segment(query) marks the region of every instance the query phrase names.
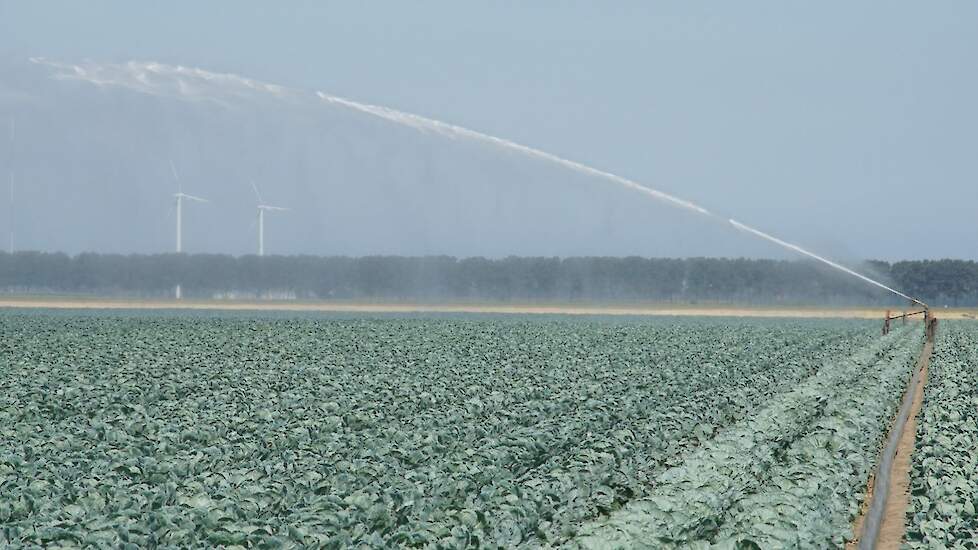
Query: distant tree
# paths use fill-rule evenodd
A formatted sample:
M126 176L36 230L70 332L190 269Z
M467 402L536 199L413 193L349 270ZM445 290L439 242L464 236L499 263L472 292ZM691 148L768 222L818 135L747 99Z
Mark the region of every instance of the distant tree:
M532 257L481 258L370 256L362 258L301 256L233 256L209 254L108 255L87 253L71 257L61 253L18 252L12 255L0 252L0 290L8 292L44 292L155 296L168 295L180 283L188 297L233 292L260 295L284 291L302 298L392 300L550 301L633 302L667 301L777 304L808 303L904 305L905 301L879 288L815 262L754 259L603 257L548 258ZM934 305L978 305L978 262L957 260L928 260L895 262L869 261L864 267L870 275Z

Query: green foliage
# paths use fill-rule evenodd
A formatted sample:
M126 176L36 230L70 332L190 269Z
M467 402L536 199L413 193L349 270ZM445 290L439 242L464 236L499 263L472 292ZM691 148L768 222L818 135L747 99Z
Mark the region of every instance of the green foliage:
M729 459L753 472L786 461L782 446L803 436L801 426L826 416L832 404L818 397L821 384L840 394L846 368L875 369L879 366L855 362L822 368L829 358L854 354L877 341L875 324L833 321L526 321L508 318L417 320L190 318L0 314L0 545L122 546L368 547L560 544L572 539L581 523L629 509L627 503L675 485L676 467L693 471L736 432L752 438L757 447L729 449ZM784 412L777 427L766 410Z
M633 500L616 513L584 526L575 544L587 548L629 547L812 548L839 547L850 533L850 524L882 441L921 346L918 327L909 327L882 339L851 357L834 360L786 393L776 396L752 417L721 432L678 465L654 479L655 489L643 498Z
M910 548L974 548L978 542L978 431L978 325L972 322L952 322L942 321L929 370L922 409L919 418L911 484L912 506L908 513L907 543Z

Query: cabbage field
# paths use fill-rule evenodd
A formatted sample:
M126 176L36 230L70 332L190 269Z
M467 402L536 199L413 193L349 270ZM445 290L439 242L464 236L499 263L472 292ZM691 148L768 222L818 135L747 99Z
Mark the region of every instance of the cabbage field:
M912 548L978 548L978 413L978 324L971 322L944 322L939 332L929 370L923 405L918 422L917 448L914 454L911 491L912 507L909 512L908 545Z
M508 317L375 318L371 319L30 313L0 313L0 546L228 547L557 546L734 547L738 545L824 547L841 545L847 537L883 437L923 341L916 323L880 338L877 323L845 320L595 319Z

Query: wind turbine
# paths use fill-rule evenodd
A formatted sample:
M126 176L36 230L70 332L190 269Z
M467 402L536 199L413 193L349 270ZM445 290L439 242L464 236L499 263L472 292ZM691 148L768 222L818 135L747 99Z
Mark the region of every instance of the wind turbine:
M15 210L14 205L14 173L11 168L9 175L9 244L9 254L13 255L15 250L14 247L14 214Z
M258 256L264 256L264 215L266 211L287 211L289 208L268 205L264 204L257 187L253 180L251 184L258 200Z
M14 233L15 225L14 218L15 214L14 199L14 170L13 166L15 135L15 121L12 117L10 120L10 140L9 187L9 238L8 249L10 255L13 255L15 250L14 245Z
M178 184L178 193L174 194L176 202L176 253L182 253L182 204L184 199L204 203L209 202L205 199L184 193L182 191L182 184L175 168L174 163L170 159L170 165L172 173ZM175 288L175 299L182 299L182 287L178 283Z
M191 195L182 192L182 184L176 171L175 166L171 159L170 165L174 178L178 183L178 193L173 194L176 200L176 253L182 253L182 204L184 199L203 203L210 202L205 199Z

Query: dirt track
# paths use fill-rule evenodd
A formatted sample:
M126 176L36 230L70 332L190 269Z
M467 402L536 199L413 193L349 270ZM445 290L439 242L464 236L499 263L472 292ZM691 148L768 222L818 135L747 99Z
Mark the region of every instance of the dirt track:
M812 318L852 318L879 319L884 316L884 308L755 307L678 305L647 305L625 306L620 305L528 304L438 304L260 301L176 300L143 300L84 298L10 297L0 299L0 308L104 309L170 310L174 309L248 311L294 311L360 313L476 313L531 314L609 315L775 317ZM946 319L974 318L978 314L976 310L947 309L938 311L937 316Z
M902 546L906 531L906 516L910 503L910 476L912 455L915 447L917 417L922 406L924 388L926 384L930 357L933 349L933 344L927 343L921 354L920 363L921 376L917 383L917 391L910 410L910 414L901 434L897 451L890 468L890 486L876 547L881 550L898 550ZM868 483L867 497L853 525L853 530L857 538L846 544L846 550L855 550L859 544L859 536L862 531L869 503L874 498L875 479L871 477Z
M891 483L889 496L877 548L883 550L897 550L901 548L906 531L906 516L910 503L910 473L912 465L911 461L916 441L917 417L922 406L924 389L926 385L929 362L929 352L923 360L918 388L912 407L910 416L903 432L891 472Z

